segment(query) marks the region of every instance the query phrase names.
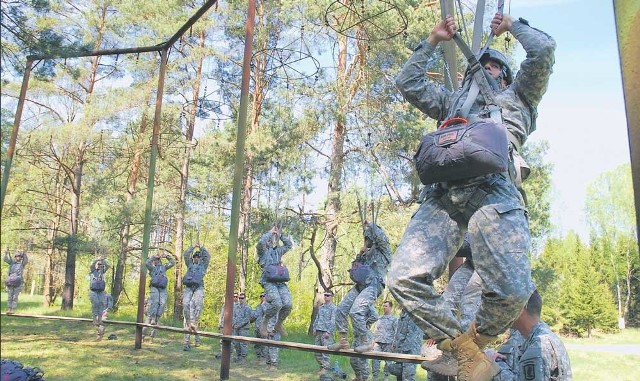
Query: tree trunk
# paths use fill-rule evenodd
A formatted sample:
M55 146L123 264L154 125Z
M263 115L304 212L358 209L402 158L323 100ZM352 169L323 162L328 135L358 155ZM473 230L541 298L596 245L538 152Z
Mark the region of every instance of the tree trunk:
M71 226L70 233L67 244L67 256L65 264L65 280L63 292L62 306L62 310L72 310L73 308L75 289L75 272L76 264L78 231L81 189L84 160L84 151L82 148L76 156L73 171L73 181L71 197Z

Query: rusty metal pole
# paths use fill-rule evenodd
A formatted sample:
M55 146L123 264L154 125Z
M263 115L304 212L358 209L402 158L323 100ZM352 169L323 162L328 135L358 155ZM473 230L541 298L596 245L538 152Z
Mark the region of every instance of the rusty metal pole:
M25 72L23 76L23 80L20 92L19 99L15 116L13 128L11 135L3 172L2 171L2 176L0 192L0 214L3 208L8 182L11 167L14 153L22 114L31 71L33 63L32 59L28 58L26 63Z
M148 254L150 239L151 219L153 204L154 182L157 154L158 156L158 142L161 117L164 81L168 59L168 46L161 50L161 55L158 82L152 139L151 146L148 175L147 192L142 248L142 256L140 266L140 278L138 300L137 319L137 323L143 323L144 319L144 304L146 284L146 268L145 264ZM137 325L135 337L135 349L141 349L143 327Z
M248 14L246 24L246 32L243 63L241 91L240 103L237 127L237 139L234 172L234 180L230 226L226 286L224 312L224 323L223 332L226 336L231 334L233 299L233 293L235 282L239 225L240 205L244 172L246 130L249 88L251 70L250 65L251 61L256 8L256 0L248 0ZM220 380L229 380L231 341L223 339L222 348L220 374Z
M637 62L640 55L640 14L640 4L634 0L613 0L617 32L618 46L620 59L625 103L631 163L632 181L634 192L636 219L636 234L638 243L640 246L640 106L640 90L637 86L640 80L640 70L638 70Z

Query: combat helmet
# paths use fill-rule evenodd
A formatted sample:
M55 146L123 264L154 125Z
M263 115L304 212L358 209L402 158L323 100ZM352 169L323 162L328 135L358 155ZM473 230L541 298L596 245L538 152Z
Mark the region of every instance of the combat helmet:
M479 59L480 63L481 62L486 59L490 59L499 63L502 67L502 78L506 81L507 85L511 84L513 81L513 74L508 64L508 61L505 55L501 52L491 48L487 48Z

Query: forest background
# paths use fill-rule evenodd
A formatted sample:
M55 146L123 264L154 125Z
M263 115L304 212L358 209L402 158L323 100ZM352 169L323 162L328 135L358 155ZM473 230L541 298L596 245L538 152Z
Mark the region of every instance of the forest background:
M422 187L413 169L412 156L421 136L436 126L403 100L392 80L430 26L441 17L438 1L403 1L382 13L385 2L351 1L355 13L330 1L259 1L252 61L245 169L242 192L236 288L256 303L261 290L254 246L258 237L276 223L294 238L295 246L284 258L293 278L290 283L295 306L288 324L307 327L325 289L333 289L338 301L351 284L346 270L363 242L357 202L373 202L381 208L377 223L385 228L394 248L414 210ZM112 265L108 286L118 311L136 310L150 145L159 61L157 52L131 55L41 60L33 71L2 216L2 252L26 250L31 260L26 272L26 290L42 296L45 307L59 303L64 313L88 297L88 265L96 255L105 255ZM199 240L212 254L212 262L206 277L206 300L201 327L206 330L215 329L224 295L246 5L244 1L224 1L207 13L169 52L155 185L150 255L163 252L178 257L178 265L170 271L168 320L181 322L182 252ZM640 267L629 164L602 174L589 188L585 209L590 233L588 243L572 232L559 236L550 219L550 175L553 163L545 162L546 142L524 145L524 154L533 171L526 183L533 245L531 256L534 279L545 300L544 318L556 331L589 336L593 329L612 330L640 324L639 275ZM27 54L149 46L168 40L204 2L200 1L58 0L17 0L2 3L2 154L5 158ZM472 27L475 3L465 1L457 22ZM446 84L443 74L452 69L439 60L429 78ZM513 53L517 41L504 35L492 43ZM355 24L353 17L371 19Z

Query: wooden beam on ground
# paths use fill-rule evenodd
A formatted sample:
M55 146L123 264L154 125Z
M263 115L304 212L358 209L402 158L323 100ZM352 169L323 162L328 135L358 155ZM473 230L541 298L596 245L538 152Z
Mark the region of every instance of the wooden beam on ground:
M373 351L364 353L358 353L351 349L345 350L331 350L326 347L303 343L280 341L276 341L265 339L245 336L227 335L211 332L201 331L197 331L197 334L204 337L208 337L226 340L260 344L268 346L318 353L323 353L341 356L355 357L369 359L373 359L416 363L420 363L429 359L418 355L384 352L377 352ZM4 317L27 318L49 320L57 320L93 323L92 319L86 318L82 318L55 316L41 315L21 314L17 313L8 315L4 312L0 314ZM140 327L146 327L183 334L187 332L182 328L124 321L107 320L103 320L104 324L124 325Z

